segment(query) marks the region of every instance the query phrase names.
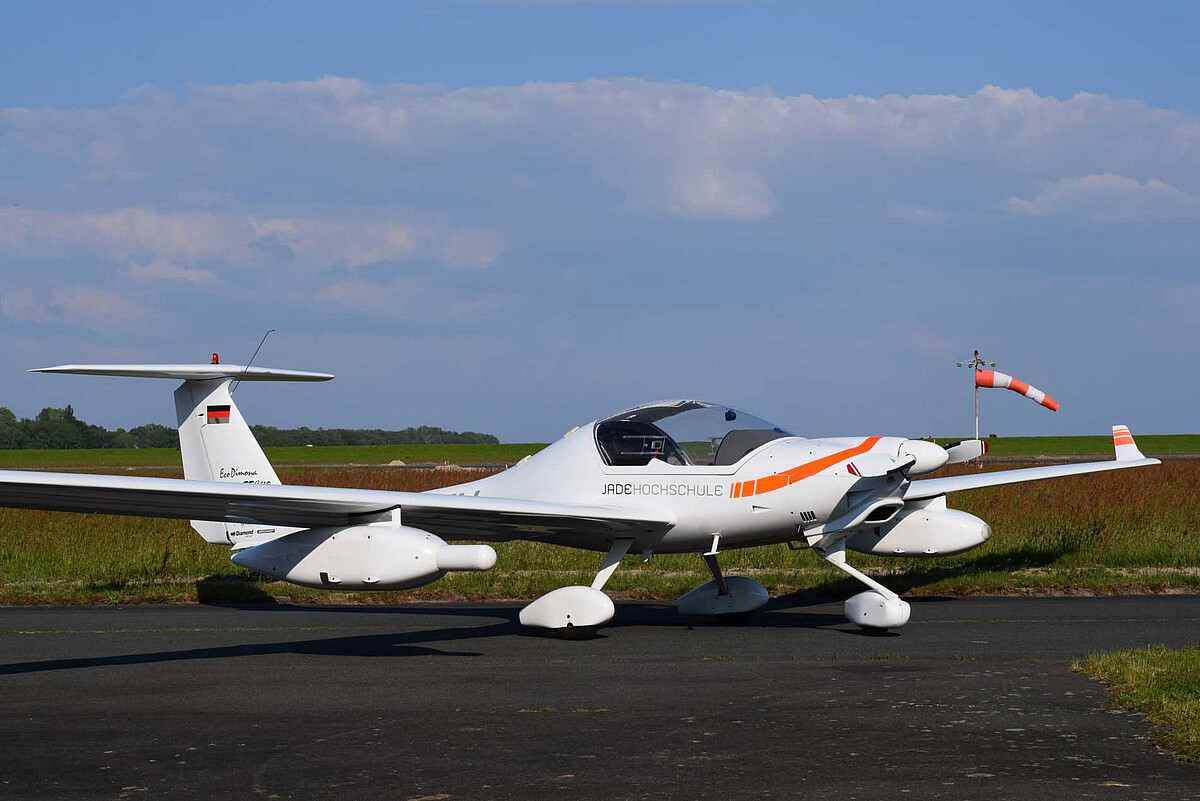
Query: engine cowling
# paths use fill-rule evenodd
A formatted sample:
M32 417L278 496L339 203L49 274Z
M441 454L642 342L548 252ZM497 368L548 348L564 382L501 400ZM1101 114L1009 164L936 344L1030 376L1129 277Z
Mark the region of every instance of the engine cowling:
M931 505L903 511L891 521L881 526L863 529L847 539L847 547L858 552L887 556L908 556L931 557L957 554L979 546L990 538L992 531L990 526L982 519L959 510L947 509L942 499L940 506Z
M938 470L948 462L950 455L945 449L933 442L909 439L904 441L899 449L899 456L909 455L917 460L908 471L909 475L914 476L924 475Z
M304 530L235 553L231 559L234 563L298 585L318 588L353 590L416 588L435 581L449 571L490 569L496 562L495 550L485 545L450 545L435 535L417 528L389 525L366 525L341 528L316 528Z

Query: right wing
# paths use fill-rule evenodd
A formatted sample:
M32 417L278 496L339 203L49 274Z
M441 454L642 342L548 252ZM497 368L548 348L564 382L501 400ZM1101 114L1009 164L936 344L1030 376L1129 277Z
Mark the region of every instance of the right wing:
M345 526L388 519L393 510L400 510L403 524L415 526L446 539L481 539L486 540L531 539L564 534L664 532L674 526L674 520L619 508L473 496L281 485L204 482L178 479L0 470L0 506L21 508L302 527Z
M1141 453L1126 426L1114 426L1113 431L1116 459L1108 461L1058 465L1010 470L913 481L907 488L903 496L905 501L927 499L954 492L1038 480L1160 464L1160 460L1146 457Z

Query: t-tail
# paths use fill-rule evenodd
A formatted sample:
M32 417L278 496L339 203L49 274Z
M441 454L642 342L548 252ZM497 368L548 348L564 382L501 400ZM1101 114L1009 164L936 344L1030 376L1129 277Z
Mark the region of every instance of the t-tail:
M173 379L183 381L174 393L184 477L189 480L236 483L280 484L279 478L234 402L229 388L236 381L326 381L335 377L330 374L214 363L205 365L68 365L35 369L28 372ZM245 546L296 531L284 528L258 529L255 525L196 520L190 524L208 542Z

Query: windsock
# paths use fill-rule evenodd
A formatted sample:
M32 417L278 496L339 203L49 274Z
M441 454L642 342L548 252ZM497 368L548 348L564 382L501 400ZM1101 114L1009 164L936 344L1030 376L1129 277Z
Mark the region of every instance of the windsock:
M1020 380L1006 374L992 370L976 370L975 375L975 382L977 387L1006 388L1023 395L1031 399L1052 411L1058 411L1059 403L1041 391Z

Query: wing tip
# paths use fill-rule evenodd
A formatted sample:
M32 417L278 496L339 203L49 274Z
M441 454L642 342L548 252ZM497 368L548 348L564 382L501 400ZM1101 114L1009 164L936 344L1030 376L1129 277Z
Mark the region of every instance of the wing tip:
M1116 461L1137 461L1147 459L1138 447L1128 426L1124 425L1112 425L1112 432Z

